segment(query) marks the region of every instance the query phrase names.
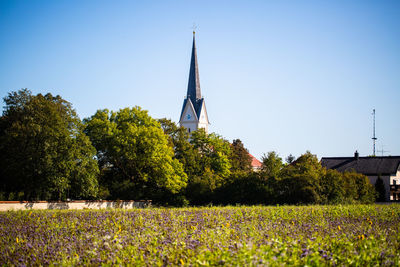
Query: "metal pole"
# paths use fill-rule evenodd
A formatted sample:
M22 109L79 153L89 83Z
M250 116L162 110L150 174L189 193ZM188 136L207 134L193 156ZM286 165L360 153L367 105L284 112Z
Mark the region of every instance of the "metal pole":
M373 156L376 156L375 150L376 142L377 139L375 135L375 109L373 109L373 114L372 112L373 118L373 138L372 136L373 144Z

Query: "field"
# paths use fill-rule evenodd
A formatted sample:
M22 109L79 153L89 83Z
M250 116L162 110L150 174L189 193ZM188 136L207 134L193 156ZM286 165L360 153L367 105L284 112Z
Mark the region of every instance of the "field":
M223 265L227 266L286 265L355 265L359 266L370 265L400 266L400 205L351 205L347 206L320 206L244 207L222 207L162 209L154 208L130 210L36 211L0 212L0 265L111 265L128 264L137 266L188 265L196 266Z

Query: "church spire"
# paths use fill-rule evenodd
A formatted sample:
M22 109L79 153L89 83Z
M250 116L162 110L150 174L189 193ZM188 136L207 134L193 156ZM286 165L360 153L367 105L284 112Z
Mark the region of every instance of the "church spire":
M187 91L187 96L184 100L181 114L179 123L188 130L189 133L200 128L204 128L207 133L208 129L209 122L204 99L201 95L199 75L195 39L195 32L193 32L193 42L189 75L189 79Z
M190 68L188 85L187 94L187 98L191 98L189 99L193 102L191 103L196 103L196 100L201 99L201 95L200 84L198 66L197 58L197 54L195 40L195 33L193 30L193 44L192 48L191 61Z

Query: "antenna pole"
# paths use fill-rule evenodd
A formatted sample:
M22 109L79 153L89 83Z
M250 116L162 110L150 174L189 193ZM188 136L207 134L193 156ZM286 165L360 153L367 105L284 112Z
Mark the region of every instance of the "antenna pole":
M381 152L383 157L384 153L389 152L391 151L386 151L385 152L384 147L382 144L382 149L381 150L377 150L377 152Z
M377 139L375 133L375 109L373 109L373 114L372 112L373 118L373 135L372 139L373 141L373 156L376 156L375 150L376 142Z

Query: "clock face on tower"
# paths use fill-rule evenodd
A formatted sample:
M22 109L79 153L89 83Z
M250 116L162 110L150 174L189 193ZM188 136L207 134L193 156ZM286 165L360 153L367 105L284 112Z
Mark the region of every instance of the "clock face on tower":
M189 114L187 114L187 120L190 120L191 119L191 115Z

